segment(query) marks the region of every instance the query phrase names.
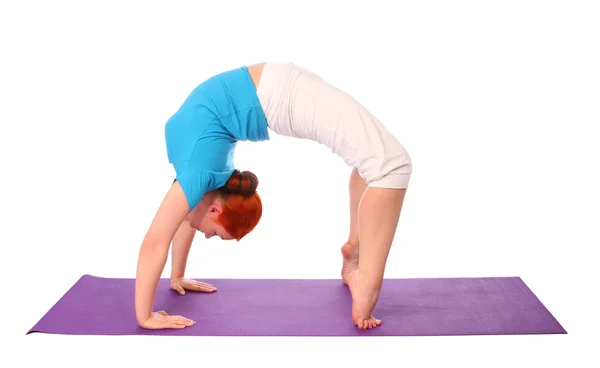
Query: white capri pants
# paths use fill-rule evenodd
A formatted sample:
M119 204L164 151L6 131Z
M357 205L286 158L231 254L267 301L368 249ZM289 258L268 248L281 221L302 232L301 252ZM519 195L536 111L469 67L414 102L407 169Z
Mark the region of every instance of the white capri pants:
M290 63L265 63L257 90L259 100L266 116L268 127L277 134L315 141L328 147L343 159L346 164L356 169L370 187L407 188L412 170L411 158L406 150L396 138L370 113L358 102L348 94L333 86L314 73Z

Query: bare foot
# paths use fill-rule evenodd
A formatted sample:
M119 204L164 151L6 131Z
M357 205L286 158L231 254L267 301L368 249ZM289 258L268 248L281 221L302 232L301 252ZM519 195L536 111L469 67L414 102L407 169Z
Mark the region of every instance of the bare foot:
M346 242L342 247L341 250L343 257L343 264L341 274L343 280L345 284L348 284L347 278L350 273L358 268L358 247L350 242Z
M354 270L348 274L347 278L349 287L352 297L352 319L353 321L359 329L369 329L380 325L382 321L375 318L371 314L377 301L379 294L379 289L368 285L358 270Z

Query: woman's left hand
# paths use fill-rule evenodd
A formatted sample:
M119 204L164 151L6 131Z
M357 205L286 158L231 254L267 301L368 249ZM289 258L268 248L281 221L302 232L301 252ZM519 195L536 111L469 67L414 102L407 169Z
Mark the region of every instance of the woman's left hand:
M213 285L186 278L182 277L178 278L172 279L170 284L172 289L176 291L181 295L185 295L185 290L193 291L206 292L213 292L217 290Z

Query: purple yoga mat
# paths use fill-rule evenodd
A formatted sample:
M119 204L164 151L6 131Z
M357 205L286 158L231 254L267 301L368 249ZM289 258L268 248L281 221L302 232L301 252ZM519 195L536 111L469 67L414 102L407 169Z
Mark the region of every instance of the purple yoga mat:
M351 321L351 296L347 287L340 280L322 279L200 279L216 286L218 291L211 293L188 292L183 297L169 288L169 280L161 278L156 296L155 310L163 309L172 315L182 315L196 321L196 325L182 329L146 330L139 327L134 314L134 279L103 278L84 275L41 319L28 333L37 332L59 334L94 335L267 336L418 336L516 334L566 334L565 330L519 277L385 279L378 303L373 314L383 322L379 327L368 330L358 330Z

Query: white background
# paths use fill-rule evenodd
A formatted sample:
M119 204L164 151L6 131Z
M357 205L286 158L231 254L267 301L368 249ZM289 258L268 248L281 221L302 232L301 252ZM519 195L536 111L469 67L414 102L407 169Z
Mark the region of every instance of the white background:
M271 1L225 2L68 2L14 2L0 6L1 56L1 201L2 343L1 365L70 367L115 365L145 367L204 366L451 366L464 367L595 366L599 358L589 350L598 343L598 257L592 254L599 247L598 134L600 92L599 11L594 1L428 1L389 3L382 1L344 2ZM26 333L83 273L106 277L134 277L139 246L156 209L174 178L164 144L164 124L195 85L218 72L261 61L292 61L315 72L355 97L385 123L412 155L414 171L386 272L388 278L418 277L520 276L567 330L570 335L529 336L354 338L250 338L72 337ZM349 169L325 147L272 134L269 142L239 144L235 165L258 174L265 211L258 228L240 243L195 238L186 275L196 278L338 278L341 265L340 248L348 233L347 189Z

